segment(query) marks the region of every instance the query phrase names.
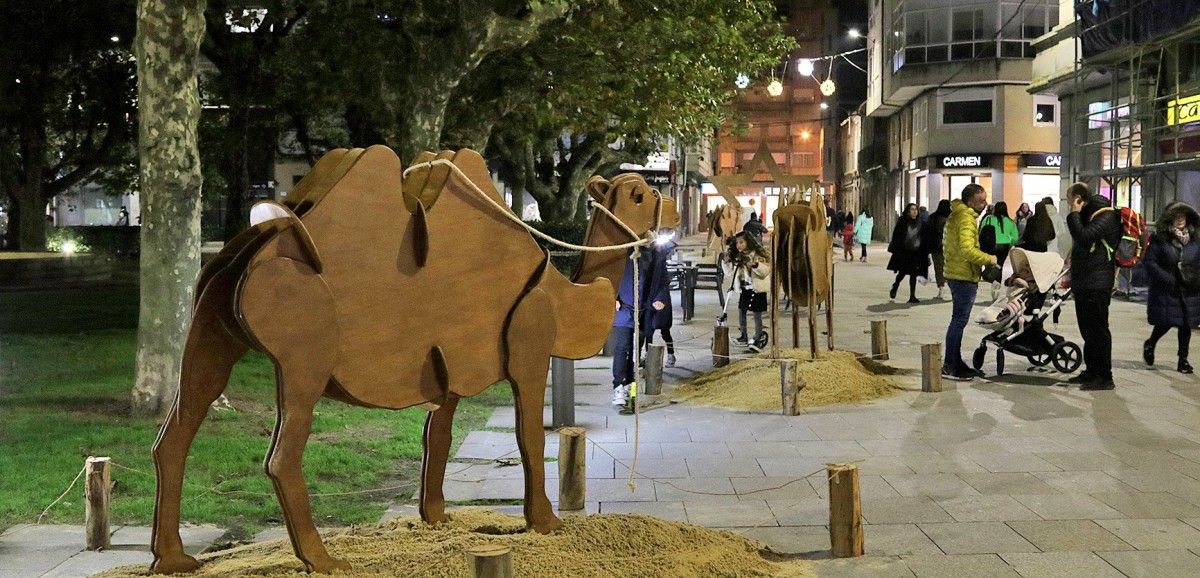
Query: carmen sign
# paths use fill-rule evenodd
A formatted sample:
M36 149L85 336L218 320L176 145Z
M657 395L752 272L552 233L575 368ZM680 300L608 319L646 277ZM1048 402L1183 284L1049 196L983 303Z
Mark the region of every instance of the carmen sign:
M1022 161L1025 166L1036 167L1062 167L1062 155L1055 153L1032 153L1022 155Z
M1167 120L1167 125L1183 124L1200 121L1200 94L1179 99L1168 101Z
M944 168L981 167L985 166L985 158L981 155L956 155L954 156L944 156L939 159L940 167Z

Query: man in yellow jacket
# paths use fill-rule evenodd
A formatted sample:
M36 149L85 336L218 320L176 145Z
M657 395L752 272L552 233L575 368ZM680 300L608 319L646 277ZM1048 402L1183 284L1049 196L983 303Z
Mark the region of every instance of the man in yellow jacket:
M970 368L963 362L961 355L961 344L963 333L970 317L983 267L996 264L996 257L985 253L980 249L977 222L978 215L986 206L986 193L983 187L977 184L969 184L962 190L961 199L951 202L951 214L946 223L943 238L943 252L945 260L944 274L952 296L953 309L945 340L946 352L942 369L942 377L964 382L982 374Z

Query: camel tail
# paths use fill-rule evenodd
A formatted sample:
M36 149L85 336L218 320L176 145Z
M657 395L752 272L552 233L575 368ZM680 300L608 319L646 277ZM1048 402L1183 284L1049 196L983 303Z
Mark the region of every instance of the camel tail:
M567 359L585 359L595 356L602 348L608 337L615 313L615 295L611 283L606 279L600 278L587 285L574 284L553 267L548 267L537 286L549 296L553 309L557 331L552 356Z

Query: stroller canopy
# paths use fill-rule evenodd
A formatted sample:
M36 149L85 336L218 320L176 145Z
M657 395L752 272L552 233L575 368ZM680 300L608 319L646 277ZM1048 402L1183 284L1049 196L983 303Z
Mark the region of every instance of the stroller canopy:
M1034 291L1043 292L1050 290L1062 274L1064 263L1063 258L1056 253L1048 252L1034 252L1014 247L1009 254L1009 259L1012 266L1013 275L1032 282L1036 287Z

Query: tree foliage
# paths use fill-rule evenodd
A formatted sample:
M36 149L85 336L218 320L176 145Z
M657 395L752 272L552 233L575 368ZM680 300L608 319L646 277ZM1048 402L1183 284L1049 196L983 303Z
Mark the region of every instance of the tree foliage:
M122 186L131 180L133 151L131 142L136 111L134 65L128 48L134 31L134 8L132 0L0 2L0 99L0 189L15 209L10 220L11 241L28 250L45 250L45 208L49 199L106 168L108 183Z

